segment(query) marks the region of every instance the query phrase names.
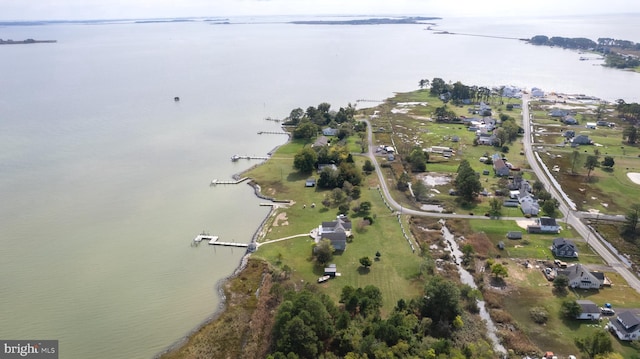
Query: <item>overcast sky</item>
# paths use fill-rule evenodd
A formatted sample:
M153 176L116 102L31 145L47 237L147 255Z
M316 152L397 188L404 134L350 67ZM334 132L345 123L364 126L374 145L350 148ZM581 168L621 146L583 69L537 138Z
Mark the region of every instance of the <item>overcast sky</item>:
M633 0L447 0L210 0L0 0L0 20L72 19L111 19L165 17L204 17L244 15L289 15L360 14L398 14L448 17L459 16L541 16L622 13L640 13L640 1Z

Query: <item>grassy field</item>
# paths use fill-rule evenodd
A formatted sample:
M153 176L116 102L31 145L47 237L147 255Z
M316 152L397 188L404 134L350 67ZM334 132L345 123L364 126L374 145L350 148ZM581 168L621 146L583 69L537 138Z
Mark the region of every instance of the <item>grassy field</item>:
M375 146L394 144L400 157L410 152L416 145L426 149L432 146L443 146L452 148L456 154L449 159L435 153L431 153L427 168L428 174L434 176L451 176L455 173L462 159L467 159L474 170L480 174L482 186L490 193L499 188L498 183L499 178L493 174L492 166L480 162L478 158L500 153L515 166L525 170L529 168L524 156L521 140L517 140L509 144L509 153L502 153L500 149L492 146L474 145L475 132L468 130L465 124L435 123L431 118L434 108L444 105L442 101L436 97L430 95L427 90L408 93L400 93L382 105L377 107L378 117L372 120L372 129L386 129L375 133ZM440 204L447 212L483 214L489 211L489 198L479 198L477 202L463 206L456 202L455 197L449 196L448 191L454 186L450 184L438 185L433 188L439 192L431 193L430 202ZM514 118L517 123L521 123L520 110L506 111L505 107L506 103L521 103L518 99L505 99L503 105L498 106L493 115L496 119L502 111ZM480 117L477 115L470 115L468 109L472 106L456 106L449 104L448 107L459 115ZM503 215L522 216L520 210L504 208ZM421 204L410 200L404 204L418 208ZM535 180L533 173L523 172L524 178ZM398 193L397 199L407 196L407 193ZM419 105L405 106L404 103L420 103ZM481 174L486 170L490 171L488 175ZM402 169L396 169L396 173L401 173ZM457 141L452 140L457 136Z
M378 190L373 188L377 185L377 177L373 174L366 177L362 186L361 197L356 201L368 201L372 203L371 215L375 217L373 225L359 229L359 223L362 219L351 214L354 230L354 240L348 244L345 252L335 256L332 262L336 264L341 276L320 285L323 291L337 301L344 286L362 287L371 284L380 288L384 294L383 313L391 311L398 299L418 296L423 288L415 279L418 275L422 260L417 253L413 253L408 243L404 238L397 218L385 205ZM274 155L271 160L247 173L248 177L259 178L263 193L281 200L290 199L295 200L292 205L278 210L269 220L268 231L259 242L263 242L295 235L308 233L322 222L334 220L337 214L337 208L326 208L320 204L329 191L305 187L305 180L310 175L300 175L292 168L293 156L303 146L298 143L283 145ZM261 245L254 256L268 261L276 266L288 265L292 270L292 277L299 282L316 283L317 278L323 274L323 267L316 265L312 258L312 250L313 240L308 236ZM364 270L359 263L359 258L367 256L374 260L377 251L381 252L381 259L373 264L369 270ZM356 162L359 166L364 162L364 158L356 157ZM312 203L316 204L315 208L311 208Z
M601 321L575 320L564 319L560 314L561 304L564 299L588 299L599 305L609 302L619 311L622 307L629 308L640 308L640 295L633 290L623 285L615 285L624 281L616 273L610 272L606 274L615 284L611 287L597 291L591 290L584 290L570 291L564 296L555 295L550 284L544 277L539 269L535 268L527 269L520 265L510 262L508 266L510 275L507 279L507 287L512 287L507 294L509 300L504 300L504 307L511 315L518 325L538 347L544 350L549 350L566 355L579 353L574 344L574 339L590 335L593 331L606 325L608 318ZM534 307L544 307L549 314L547 323L543 325L536 324L530 317L529 310ZM613 335L614 351L628 357L638 352L630 344L620 341Z
M582 238L571 228L563 228L560 234L529 234L514 221L498 220L471 220L469 222L472 230L477 233L482 233L486 234L495 249L500 241L504 242L505 246L504 251L500 252L502 257L536 260L551 260L555 259L550 249L553 239L560 237L570 239L576 244L579 255L579 260L569 259L563 259L566 263L579 262L585 264L603 264L602 260ZM522 239L518 240L510 240L506 238L507 231L518 231L522 232Z
M633 197L624 194L640 190L639 186L630 181L626 175L629 172L640 172L640 146L626 144L623 140L623 128L629 125L615 116L614 105L607 105L601 116L602 120L615 124L614 128L598 126L595 130L585 128L586 122L597 122L596 105L572 103L572 104L540 102L532 102L536 146L543 144L545 148L540 155L548 168L559 167L559 172L552 172L565 191L581 210L595 209L605 213L623 213L634 201ZM587 181L587 171L584 167L584 161L588 155L592 155L598 152L601 160L606 156L614 157L615 164L611 172L599 167L592 171L591 178ZM573 130L578 135L588 135L595 145L572 148L568 145L559 147L565 139L560 134L566 130ZM566 125L548 115L551 109L560 107L570 109L574 112L574 117L580 122L576 125ZM578 151L579 157L574 167L573 160L573 151Z

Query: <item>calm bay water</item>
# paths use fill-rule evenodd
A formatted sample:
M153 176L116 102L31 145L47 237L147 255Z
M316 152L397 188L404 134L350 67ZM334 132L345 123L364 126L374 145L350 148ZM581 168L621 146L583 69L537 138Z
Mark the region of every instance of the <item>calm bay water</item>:
M578 52L527 45L519 41L477 37L436 35L419 25L361 26L307 26L259 22L263 19L238 19L238 25L210 25L203 22L185 23L37 26L0 28L0 39L58 39L56 44L0 46L0 210L0 322L0 339L59 339L63 358L149 358L194 328L218 307L215 282L233 272L244 252L234 248L190 247L191 239L204 229L225 239L247 243L268 211L245 185L209 188L212 178L227 179L253 162L230 162L232 154L263 155L286 139L276 135L256 135L257 130L275 130L278 126L264 117L285 117L291 109L329 102L335 109L362 98L383 99L395 91L415 90L419 79L436 77L476 85L511 85L593 95L610 100L640 101L640 74L602 68L591 61L578 61ZM596 37L611 36L640 42L636 16L531 20L447 19L439 22L442 30L528 38L537 34Z

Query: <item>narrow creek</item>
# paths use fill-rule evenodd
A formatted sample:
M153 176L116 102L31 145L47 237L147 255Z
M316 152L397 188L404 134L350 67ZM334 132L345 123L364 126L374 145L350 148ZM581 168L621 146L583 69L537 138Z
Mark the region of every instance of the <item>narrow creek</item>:
M477 289L477 285L475 283L472 275L462 267L462 259L463 255L453 235L445 225L445 221L441 219L443 237L450 247L452 255L453 255L456 262L460 276L461 282L470 286L475 289ZM481 300L476 300L479 308L479 314L486 324L487 330L487 334L493 345L494 351L501 354L506 355L507 351L503 345L501 344L497 335L497 329L490 316L486 308L485 301Z

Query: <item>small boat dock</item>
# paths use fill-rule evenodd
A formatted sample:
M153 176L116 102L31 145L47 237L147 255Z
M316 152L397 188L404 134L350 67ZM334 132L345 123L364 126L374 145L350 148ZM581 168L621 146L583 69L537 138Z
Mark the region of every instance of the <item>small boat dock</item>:
M234 184L238 184L243 182L249 179L249 177L243 177L243 178L233 181L221 181L217 179L214 179L212 180L210 185L212 185L212 186L220 184L221 185Z
M231 161L235 162L241 159L254 160L267 160L270 158L267 156L258 156L240 155L234 155L231 157Z
M218 241L220 236L211 235L204 232L194 238L193 242L197 244L201 243L203 241L208 241L208 245L213 245L228 246L235 247L249 247L249 244L245 243L228 242L224 242Z
M194 238L193 240L195 243L199 243L203 241L208 241L210 245L212 242L216 242L219 238L218 236L211 235L207 233L204 232Z

